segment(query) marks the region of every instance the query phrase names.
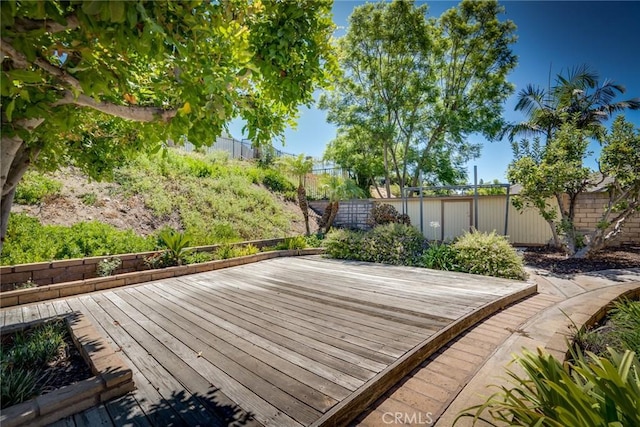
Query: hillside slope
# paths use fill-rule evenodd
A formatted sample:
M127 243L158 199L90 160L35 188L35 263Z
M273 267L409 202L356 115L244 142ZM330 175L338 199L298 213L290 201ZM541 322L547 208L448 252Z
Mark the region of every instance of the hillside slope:
M220 156L208 156L170 151L164 156L142 156L115 171L113 182L91 182L77 169L70 167L51 174L32 174L26 178L22 188L23 194L34 181L49 179L61 184L60 189L29 205L20 203L20 196L13 207L12 213L23 213L36 218L46 225L70 226L79 222L97 220L122 230L129 229L140 235L149 235L165 227L188 231L192 235L194 244L211 244L229 241L279 237L304 233L304 222L300 210L291 199L295 193L293 185L274 170L260 168L249 162L232 161Z

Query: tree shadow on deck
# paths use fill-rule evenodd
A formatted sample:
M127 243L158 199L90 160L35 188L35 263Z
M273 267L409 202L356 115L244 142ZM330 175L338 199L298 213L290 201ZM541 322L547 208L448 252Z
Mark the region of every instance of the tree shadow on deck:
M171 396L156 402L148 402L143 398L138 402L135 392L126 395L104 404L114 425L157 426L260 426L251 413L245 411L230 400L217 389L213 388L205 396L199 393L191 394L184 390L172 392Z

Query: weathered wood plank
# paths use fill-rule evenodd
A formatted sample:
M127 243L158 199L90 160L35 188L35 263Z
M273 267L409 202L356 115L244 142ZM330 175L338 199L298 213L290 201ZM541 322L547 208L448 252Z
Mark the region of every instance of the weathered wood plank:
M65 315L73 312L73 310L69 305L67 301L68 300L53 300L52 303L54 309L57 315Z
M80 413L74 415L73 418L77 427L89 427L112 426L113 424L111 419L104 405L98 405L98 406L91 408Z
M21 307L17 307L15 308L11 308L4 311L5 315L5 326L8 326L21 323L23 322L23 313Z
M28 305L22 307L23 319L24 322L30 322L41 319L40 313L36 305Z
M216 315L245 329L272 341L282 344L295 351L301 352L323 363L363 380L373 377L376 371L365 367L366 363L349 353L328 345L323 344L293 332L270 322L259 322L244 313L228 309L224 304L209 300L205 303L198 297L189 296L185 291L176 286L170 287L162 283L155 286L184 300L207 311L215 310Z
M46 301L37 305L40 315L40 317L44 319L56 316L56 312L51 301Z
M264 378L296 397L312 397L321 401L319 406L314 405L312 400L305 400L309 405L321 410L326 409L327 405L332 405L349 394L349 390L339 386L259 347L208 322L200 316L190 313L176 305L162 301L159 297L144 294L135 288L127 292L132 294L132 298L128 299L129 303L142 311L158 324L163 324L167 321L171 322L183 331L189 331L189 334L182 334L180 339L194 343L191 347L196 352L202 350L202 342L206 343L229 358L233 358L244 367L259 375L269 374ZM293 378L304 385L314 388L309 390L290 382ZM246 358L256 358L259 363ZM305 396L308 392L312 396ZM320 391L319 396L315 390Z
M152 287L144 286L145 295L153 298L154 294L166 304L172 302L202 318L203 322L208 321L217 328L223 329L246 340L251 342L269 352L277 355L292 363L304 368L349 390L354 390L365 382L364 381L323 363L324 357L320 354L305 352L302 346L287 342L292 348L281 344L245 329L189 302L181 300L170 295L168 299L166 294L158 292Z
M142 409L153 425L185 426L186 424L178 415L171 405L163 397L160 392L163 383L153 384L145 377L138 366L147 371L161 368L151 360L148 355L133 351L130 347L135 344L121 328L113 325L113 320L91 299L84 297L85 305L77 298L68 299L69 307L76 311L81 311L91 320L93 325L104 338L116 349L122 349L121 356L131 369L136 387L134 394ZM171 390L167 390L167 395L171 395Z
M116 399L108 401L104 404L108 412L115 427L152 427L144 412L135 398L132 392Z
M306 323L296 326L289 322L274 322L277 318L272 311L264 312L252 307L248 304L242 305L231 299L226 299L214 291L208 290L204 291L195 287L182 287L181 290L197 298L208 301L213 296L216 302L223 305L227 310L231 310L237 313L243 313L245 319L251 319L256 322L260 322L261 326L279 333L286 331L301 335L300 341L307 343L305 337L309 338L309 342L316 342L330 346L325 348L335 348L341 351L327 351L328 353L357 364L373 371L378 372L394 360L393 358L354 344L344 339L339 339L327 334L308 328ZM350 354L347 360L343 358L343 350ZM186 282L178 280L181 284Z
M255 294L246 293L239 289L231 290L220 287L212 288L195 281L179 280L187 286L197 286L201 289L205 289L210 293L228 301L232 301L242 306L255 310L265 310L272 318L289 325L303 327L315 332L325 334L374 351L389 357L380 361L385 362L399 356L410 347L409 343L403 350L382 342L382 338L375 339L353 325L353 322L343 323L337 322L334 318L314 316L308 309L305 314L295 310L290 306L281 302L275 301L263 294L257 299Z
M122 349L139 364L144 358L144 369L140 369L150 382L159 392L184 421L188 425L218 425L218 418L215 414L208 411L197 398L194 398L189 390L181 385L186 384L197 384L203 378L177 358L170 352L154 337L146 333L143 328L125 314L114 304L105 297L108 293L94 294L90 297L79 298L88 304L92 300L113 319L112 325L126 332L126 339L124 335L121 345L129 344ZM211 385L207 381L207 386Z
M252 390L257 395L262 396L271 405L305 424L309 424L319 416L319 410L312 410L311 405L325 410L337 403L336 399L330 399L316 391L281 373L277 376L277 371L264 364L257 363L255 359L236 348L233 361L219 350L223 346L233 347L220 340L211 341L211 337L195 324L187 321L185 327L173 323L171 319L160 314L166 307L151 307L140 304L138 308L145 313L140 318L154 321L141 324L147 331L160 340L171 346L176 339L191 347L186 349L182 346L173 349L181 359L190 358L195 367L202 375L202 365L208 362L217 367L231 378L246 387L246 391ZM220 377L208 379L215 384L219 384ZM133 298L127 298L131 306L136 305ZM116 303L117 295L108 295ZM250 396L245 395L242 400L246 401ZM117 305L124 309L122 301ZM173 312L171 318L178 317Z

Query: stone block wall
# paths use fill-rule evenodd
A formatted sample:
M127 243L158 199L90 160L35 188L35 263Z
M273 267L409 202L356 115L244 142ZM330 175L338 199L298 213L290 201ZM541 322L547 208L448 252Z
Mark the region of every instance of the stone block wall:
M588 232L594 229L600 219L608 201L608 194L600 192L584 193L578 197L576 208L575 223L577 229L582 232ZM615 246L625 244L640 244L640 212L636 212L626 223L623 227L623 232L615 241L611 242L610 246Z

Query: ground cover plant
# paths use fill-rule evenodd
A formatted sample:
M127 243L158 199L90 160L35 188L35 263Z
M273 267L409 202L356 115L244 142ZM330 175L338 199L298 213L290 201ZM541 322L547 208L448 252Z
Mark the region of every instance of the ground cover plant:
M120 200L120 207L127 206L129 200L134 200L153 216L153 221L157 228L170 223L174 229L182 229L190 238L190 246L197 246L280 237L290 233L296 214L286 203L286 199L295 199L295 186L279 170L246 162L229 160L224 153L203 154L193 153L188 154L171 149L154 155L142 155L124 164L114 171L114 181L108 198ZM82 222L69 226L42 225L37 219L18 213L12 213L5 243L0 259L2 265L47 261L59 259L149 251L167 246L157 244L159 229L146 236L137 235L132 231L126 231L95 221ZM37 181L53 180L47 175L33 173ZM87 193L80 193L84 209ZM95 195L89 202L96 205Z
M64 321L58 320L39 325L25 331L3 335L0 350L1 390L0 405L2 409L20 403L49 390L90 377L90 372L84 363L73 345Z

